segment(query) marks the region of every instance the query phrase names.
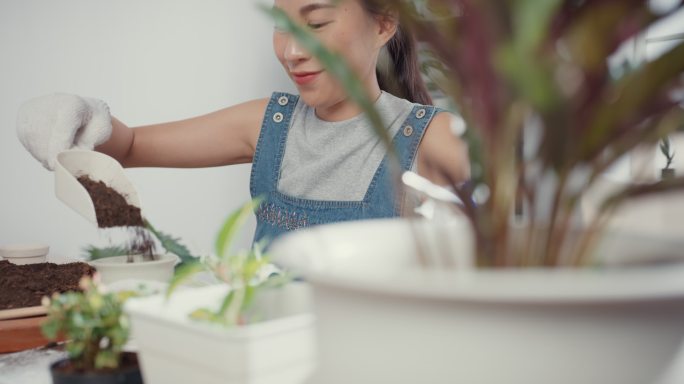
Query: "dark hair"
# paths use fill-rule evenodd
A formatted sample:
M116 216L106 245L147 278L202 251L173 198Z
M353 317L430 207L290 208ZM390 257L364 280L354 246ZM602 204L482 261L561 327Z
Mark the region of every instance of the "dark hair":
M389 69L385 70L380 69L376 70L380 87L382 90L415 103L426 104L432 104L432 99L422 78L419 66L416 43L411 33L399 23L396 33L388 42L386 46L390 61ZM362 7L373 16L382 17L396 17L389 6L380 1L374 0L360 0Z

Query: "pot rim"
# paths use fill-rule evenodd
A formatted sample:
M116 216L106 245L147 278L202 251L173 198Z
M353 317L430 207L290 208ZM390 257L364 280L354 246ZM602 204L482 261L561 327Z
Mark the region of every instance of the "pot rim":
M574 267L447 270L421 268L416 264L395 266L386 270L368 267L368 255L353 251L330 256L334 252L341 252L339 246L322 247L325 242L334 242L337 230L343 228L347 235L357 227L359 232L368 235L369 231L384 226L398 231L407 226L408 219L392 219L324 225L287 235L273 245L271 249L276 261L318 286L405 298L481 303L541 304L595 304L664 301L684 302L684 263L635 266L572 268ZM362 238L354 243L363 243Z
M225 326L221 324L198 321L190 318L189 314L202 305L196 304L198 296L202 298L200 301L209 299L212 303L219 303L230 288L227 284L216 284L208 286L196 287L175 293L167 299L164 294L159 294L145 297L133 298L125 303L125 312L130 315L133 323L143 320L159 325L163 325L177 332L183 332L201 335L205 338L222 342L255 340L274 336L312 327L315 322L315 317L309 312L289 313L251 323L234 326ZM299 288L292 285L284 289L293 289L302 288L301 283L291 283L300 284Z
M9 244L0 246L0 257L7 259L14 259L46 257L49 251L49 245L33 243L20 243L16 244Z
M135 261L132 263L126 263L125 260L128 256L124 255L120 256L107 257L90 261L87 262L92 265L111 268L129 268L133 266L142 266L140 265L149 266L179 262L178 256L168 253L156 255L160 258L157 260L149 260Z
M544 270L518 271L509 270L450 273L452 280L445 282L444 275L436 282L425 283L425 277L417 277L414 281L402 280L390 280L380 281L368 279L343 277L313 272L305 274L306 280L317 286L353 291L364 294L376 294L400 298L475 303L504 304L557 305L641 303L659 301L684 303L684 284L671 281L675 277L680 280L684 274L684 265L678 268L677 275L644 270L639 273L609 273L573 270L559 271Z

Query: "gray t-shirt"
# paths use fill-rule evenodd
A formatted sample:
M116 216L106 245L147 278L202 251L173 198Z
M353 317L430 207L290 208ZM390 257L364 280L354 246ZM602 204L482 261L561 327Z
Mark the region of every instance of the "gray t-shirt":
M306 199L330 201L359 201L363 199L372 178L386 153L386 149L381 140L374 132L370 123L363 113L345 121L330 122L319 119L315 114L315 110L307 105L300 99L294 110L288 134L278 187L278 191L289 196ZM414 104L383 91L374 105L388 128L388 133L393 138L413 108Z

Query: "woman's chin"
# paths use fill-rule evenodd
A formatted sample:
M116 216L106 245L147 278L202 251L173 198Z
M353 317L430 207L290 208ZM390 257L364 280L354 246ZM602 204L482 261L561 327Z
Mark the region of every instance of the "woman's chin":
M316 90L309 87L297 87L301 100L307 105L311 107L316 108L323 106L325 104L319 92Z

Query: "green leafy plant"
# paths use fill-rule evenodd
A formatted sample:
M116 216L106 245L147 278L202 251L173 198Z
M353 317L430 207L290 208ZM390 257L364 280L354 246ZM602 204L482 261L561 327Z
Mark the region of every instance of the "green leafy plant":
M145 220L145 226L155 237L166 251L179 257L181 261L180 265L197 259L197 257L192 254L184 244L182 244L180 238L167 234L156 229L149 221Z
M236 234L250 214L260 205L260 199L254 199L243 206L228 216L217 236L213 255L201 258L186 264L177 269L167 291L167 298L183 283L189 280L198 273L206 271L222 282L230 286L229 290L218 309L201 308L194 311L190 315L192 319L217 323L229 326L245 324L251 322L247 313L256 295L264 289L274 287L287 282L287 277L283 275L263 276L264 268L269 265L268 257L262 254L262 248L261 244L256 244L249 250L232 251L232 245Z
M504 0L376 0L392 9L432 54L425 64L439 89L455 105L467 123L472 153L479 154L471 182L463 186L453 182L453 188L464 203L463 209L474 230L478 266L488 267L582 265L590 263L591 251L612 213L629 199L684 187L684 178L679 177L647 184L631 185L609 197L602 203L599 214L578 233L574 217L584 194L611 165L642 143L654 144L680 126L684 113L680 100L671 96L684 85L684 42L680 42L655 60L647 62L615 79L609 74L608 59L621 45L668 15L654 13L646 1ZM265 8L280 29L292 35L332 73L338 77L350 96L367 113L372 109L358 79L345 66L343 59L323 47L305 26L298 25L277 8ZM375 118L371 118L377 132L385 132L382 123ZM514 212L523 211L516 226L510 225Z
M92 245L88 245L82 249L87 260L94 260L111 257L128 255L130 252L126 247L120 246L97 247Z
M49 340L55 340L61 335L67 339L66 348L71 362L75 369L82 371L90 371L117 368L121 361L122 348L129 338L129 322L123 311L123 302L134 294L130 292L105 292L95 281L88 277L84 277L80 282L81 292L70 292L59 294L55 294L50 298L45 298L43 304L47 310L47 318L41 327L43 333Z
M152 234L166 252L174 254L180 258L180 262L177 267L189 262L198 260L181 241L178 237L173 236L160 231L153 226L149 221L145 220L145 230ZM121 246L97 247L92 245L88 245L83 249L86 259L93 260L110 257L129 255L132 253L129 247Z

